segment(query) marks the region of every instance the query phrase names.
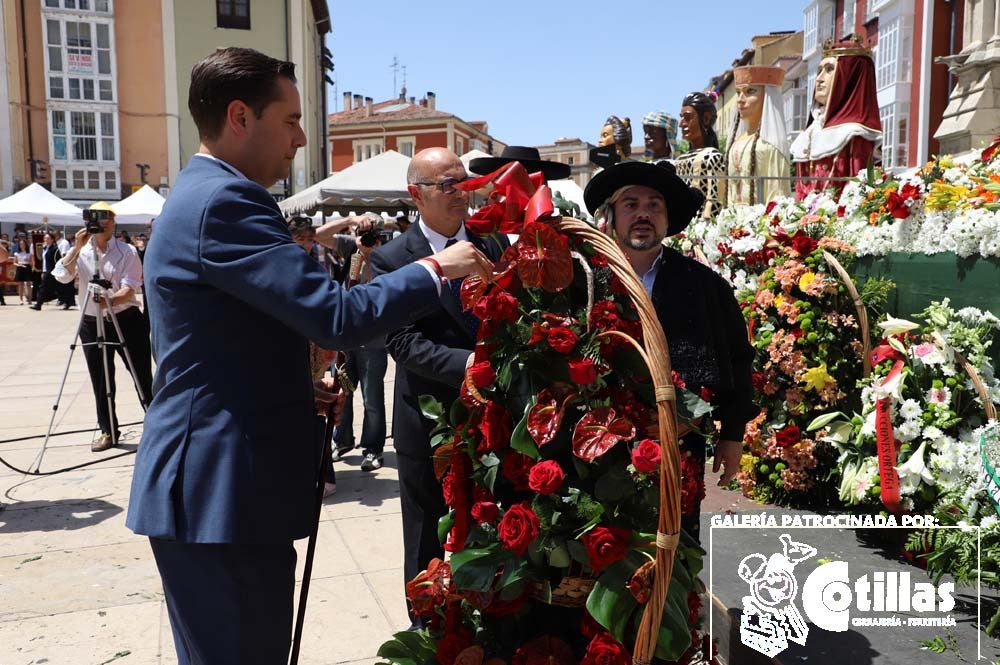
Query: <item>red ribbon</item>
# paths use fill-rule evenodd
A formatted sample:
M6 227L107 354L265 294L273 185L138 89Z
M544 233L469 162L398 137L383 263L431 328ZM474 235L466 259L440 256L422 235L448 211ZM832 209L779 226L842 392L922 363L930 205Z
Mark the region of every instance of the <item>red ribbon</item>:
M895 439L892 419L891 398L885 397L876 401L876 431L877 453L881 486L881 500L888 510L896 515L903 512L900 502L899 478L896 469L898 454L898 445ZM889 373L882 381L886 383L896 378L902 370L904 365L903 360L897 359ZM873 365L875 353L873 352ZM896 351L888 347L892 351Z
M493 183L493 189L488 198L488 202L466 221L466 229L478 235L491 235L497 233L519 233L524 224L552 215L554 211L550 190L545 184L544 175L540 172L529 174L520 162L511 162L489 174L464 181L458 187L465 191L474 191Z
M881 344L872 350L870 356L871 364L873 367L885 361L890 359L898 361L902 360L904 357L901 353L888 344Z

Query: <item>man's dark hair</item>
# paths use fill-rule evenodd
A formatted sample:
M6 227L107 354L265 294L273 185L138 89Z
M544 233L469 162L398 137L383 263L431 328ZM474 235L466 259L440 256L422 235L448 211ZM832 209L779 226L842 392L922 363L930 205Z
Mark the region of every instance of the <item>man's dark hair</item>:
M252 49L232 47L218 50L196 64L192 70L189 92L188 107L202 139L213 140L221 134L229 104L236 99L242 101L254 111L256 117L261 117L265 108L279 97L277 82L279 77L284 77L295 83L294 63L278 60Z

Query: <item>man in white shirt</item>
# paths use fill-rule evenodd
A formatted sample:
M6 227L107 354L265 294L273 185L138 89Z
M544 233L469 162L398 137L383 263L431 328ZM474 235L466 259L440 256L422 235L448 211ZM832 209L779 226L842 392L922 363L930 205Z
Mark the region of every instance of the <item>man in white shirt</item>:
M71 307L75 306L75 291L72 282L67 284L60 283L56 288L56 293L59 302L62 306L63 310L67 310ZM55 230L54 234L56 245L58 248L60 256L66 256L71 249L72 245L65 237L63 233Z
M110 298L112 311L116 318L133 364L140 399L145 407L151 399L152 391L151 358L148 323L141 313L136 295L142 284L142 266L135 248L114 238L115 224L114 213L107 204L97 203L90 209L99 211L101 233L92 235L84 228L75 234L75 244L55 266L52 274L60 283L67 284L79 275L79 292L84 314L79 332L94 392L101 435L92 445L92 452L104 451L117 444L119 433L117 417L114 412L115 372L112 348L116 349L128 367L128 361L103 299L99 302L88 295L88 287L95 276L103 281L104 291ZM101 351L97 344L97 316L103 316L106 342L117 346L106 347L108 374L106 378Z

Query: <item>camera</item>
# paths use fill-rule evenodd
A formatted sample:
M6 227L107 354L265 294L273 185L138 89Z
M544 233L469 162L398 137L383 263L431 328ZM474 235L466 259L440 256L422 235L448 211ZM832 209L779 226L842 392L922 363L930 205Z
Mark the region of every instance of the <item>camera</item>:
M366 247L372 247L381 240L383 244L388 241L385 239L386 233L384 230L384 221L380 219L375 221L370 229L360 234L359 237L361 244ZM391 231L387 235L391 240Z
M106 210L96 210L88 209L82 211L87 233L92 234L98 234L104 231L101 224L102 221L110 219L110 211Z

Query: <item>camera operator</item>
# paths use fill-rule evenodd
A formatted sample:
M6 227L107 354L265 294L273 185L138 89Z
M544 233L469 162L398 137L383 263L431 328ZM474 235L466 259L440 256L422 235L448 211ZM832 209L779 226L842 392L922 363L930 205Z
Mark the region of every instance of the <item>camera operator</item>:
M113 344L119 341L104 300L96 301L87 294L90 282L100 280L111 301L111 308L117 320L133 363L143 406L148 405L152 392L151 358L148 323L141 313L136 295L142 284L142 267L135 247L115 238L115 216L109 205L100 201L83 213L87 225L75 234L75 245L54 267L53 277L66 285L79 275L79 294L84 312L79 332L95 397L101 435L92 445L92 452L100 452L113 446L119 437L118 421L113 409L115 392L115 370L112 349L116 350L128 365L123 346L105 347L112 407L110 414L105 385L104 365L100 350L94 343L97 339L97 316L103 316L106 341Z

